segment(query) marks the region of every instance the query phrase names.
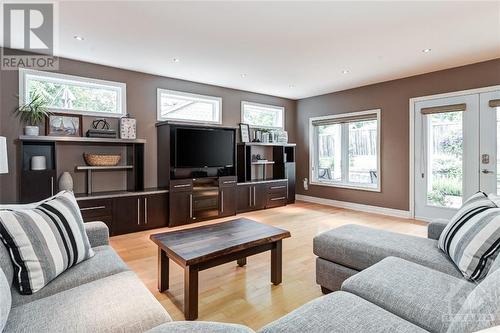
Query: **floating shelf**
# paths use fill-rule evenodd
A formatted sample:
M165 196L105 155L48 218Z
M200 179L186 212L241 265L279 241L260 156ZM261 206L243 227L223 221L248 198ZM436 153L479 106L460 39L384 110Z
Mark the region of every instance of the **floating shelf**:
M248 142L246 143L239 143L239 145L254 146L282 146L287 147L285 146L293 147L297 145L294 143L271 143L253 142Z
M272 161L255 161L250 163L253 165L264 165L273 164L276 162Z
M106 138L84 137L76 137L54 136L29 136L23 135L18 138L22 141L41 142L57 142L80 143L93 143L100 144L98 143L119 144L127 144L142 143L146 143L146 139L136 139L132 140L124 139Z
M76 170L78 171L97 170L120 170L133 169L133 166L131 165L124 165L122 166L76 166Z

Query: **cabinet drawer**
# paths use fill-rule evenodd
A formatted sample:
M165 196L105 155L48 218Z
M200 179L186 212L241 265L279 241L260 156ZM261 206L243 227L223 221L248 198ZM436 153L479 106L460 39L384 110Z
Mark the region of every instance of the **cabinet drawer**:
M287 183L285 182L278 182L274 183L268 184L268 193L284 193L286 197L287 187Z
M192 180L190 179L182 179L180 180L171 180L170 185L170 192L179 192L192 191L193 187Z
M77 201L84 220L88 221L92 219L92 218L96 218L108 216L112 216L112 199L100 199L98 200L85 200Z
M236 186L237 182L237 178L234 176L226 176L222 177L219 177L219 187L231 187Z
M266 207L267 208L282 206L286 205L287 199L286 193L282 194L283 193L269 193L268 196L267 200Z

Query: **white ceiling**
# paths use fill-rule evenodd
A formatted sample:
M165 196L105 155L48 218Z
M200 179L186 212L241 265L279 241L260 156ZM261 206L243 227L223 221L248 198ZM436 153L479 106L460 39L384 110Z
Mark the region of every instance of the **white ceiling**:
M59 3L60 31L60 56L171 77L296 99L467 64L500 57L500 1L438 2L408 1L392 2L143 2L64 1ZM74 40L74 35L83 36L83 41ZM426 48L432 48L428 54L421 51ZM341 74L344 69L350 70L348 74ZM181 59L176 64L173 58Z

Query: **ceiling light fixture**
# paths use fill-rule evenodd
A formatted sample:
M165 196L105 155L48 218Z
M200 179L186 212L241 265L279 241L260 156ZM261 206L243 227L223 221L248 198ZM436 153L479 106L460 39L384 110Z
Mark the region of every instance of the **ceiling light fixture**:
M344 69L343 71L342 69L342 74L348 74L350 71L346 69Z
M180 59L178 58L173 58L173 62L176 63L180 62Z
M423 53L427 53L431 52L431 49L429 48L424 49L422 51Z
M246 78L247 76L247 74L241 74L241 76L240 74L241 78Z
M76 35L74 36L73 37L73 38L79 41L83 41L85 39L83 37Z

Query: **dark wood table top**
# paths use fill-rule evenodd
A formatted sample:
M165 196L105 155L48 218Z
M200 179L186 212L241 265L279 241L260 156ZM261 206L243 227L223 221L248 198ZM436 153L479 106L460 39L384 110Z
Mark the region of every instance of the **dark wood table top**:
M239 218L234 220L177 231L154 234L150 236L151 240L167 253L171 259L185 266L195 264L253 247L274 242L291 236L289 231L253 221L245 218Z

